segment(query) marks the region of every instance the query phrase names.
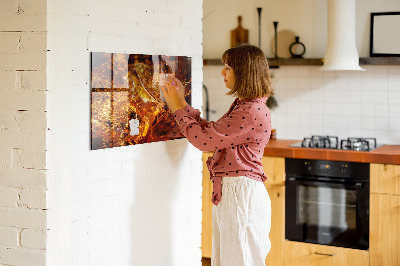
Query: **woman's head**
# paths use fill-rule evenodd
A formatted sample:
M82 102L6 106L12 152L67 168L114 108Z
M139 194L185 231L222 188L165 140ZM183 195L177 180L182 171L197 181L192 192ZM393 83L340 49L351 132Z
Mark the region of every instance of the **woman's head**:
M251 45L242 45L237 47L226 50L222 56L222 62L233 70L234 76L234 86L227 86L231 90L226 94L233 95L240 98L251 98L268 97L273 95L268 64L267 60L262 50L255 46ZM221 73L223 74L224 69Z

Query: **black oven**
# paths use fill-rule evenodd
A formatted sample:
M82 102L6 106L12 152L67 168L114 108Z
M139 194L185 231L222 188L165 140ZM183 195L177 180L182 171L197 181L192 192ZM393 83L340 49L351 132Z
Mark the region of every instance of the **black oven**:
M365 163L298 159L287 158L285 162L286 175L285 232L286 239L296 241L343 247L367 250L369 245L369 164Z

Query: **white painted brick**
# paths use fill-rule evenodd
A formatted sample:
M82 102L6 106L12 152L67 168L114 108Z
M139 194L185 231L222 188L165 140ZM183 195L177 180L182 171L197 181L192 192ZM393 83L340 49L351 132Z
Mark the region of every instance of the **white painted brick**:
M24 149L21 153L21 167L28 169L45 169L46 167L46 151L42 150L31 150Z
M0 14L2 15L8 13L14 13L18 11L18 1L10 0L2 0L1 5Z
M46 31L46 14L23 14L19 15L16 13L7 13L1 14L0 27L0 31Z
M46 170L28 169L24 169L8 169L4 170L0 169L0 186L6 186L18 188L46 189Z
M42 249L46 249L46 231L34 230L23 229L21 232L21 246L27 248Z
M0 32L0 41L1 39L0 46L0 54L5 53L10 54L14 54L19 52L20 36L20 34L15 32Z
M87 182L88 168L85 166L81 166L79 167L72 167L71 172L72 183L71 183L73 187L76 187L81 186L87 184L88 180Z
M192 60L192 69L198 71L202 72L203 66L203 60L202 56L190 56L192 57L191 62Z
M25 149L40 150L46 147L46 131L20 131L11 129L9 130L0 130L0 138L2 141L0 144L0 148L11 149L13 148L18 149Z
M124 184L124 179L123 179L120 177L116 178L107 180L106 191L105 196L107 196L107 198L110 196L121 194L123 190Z
M20 198L19 205L22 206L26 207L30 209L45 209L46 207L46 191L44 190L40 190L22 189L20 193Z
M122 42L123 41L125 45L124 49L121 50L127 53L135 53L150 54L153 52L152 47L152 39L138 38L135 36L123 36Z
M0 169L9 168L11 167L11 153L9 149L0 149Z
M189 54L197 56L201 56L203 52L203 49L202 44L194 43L189 42L182 45L182 48L183 54Z
M11 150L10 148L11 162L11 167L12 169L16 169L21 168L21 149L12 148Z
M118 147L116 150L115 148L108 150L105 154L105 160L110 163L119 162L129 160L133 158L133 154L132 151L133 147L131 146L124 146L122 147Z
M46 96L45 92L25 91L0 91L0 103L1 109L24 110L31 110L44 111L46 107Z
M23 111L11 110L1 111L0 109L0 128L15 129L20 129L41 130L45 130L47 125L46 114L45 112L35 111Z
M133 176L134 170L134 165L133 161L128 161L126 162L122 162L122 176Z
M107 170L108 165L102 164L96 164L98 165L94 165L88 169L88 181L89 183L94 182L101 180L103 180L109 178Z
M193 88L193 84L196 83L202 83L203 81L203 76L201 72L197 72L197 71L193 73L193 70L192 73L192 86Z
M92 215L88 218L88 234L92 234L95 232L102 231L106 230L109 225L108 222L108 217L110 214L106 212L102 212L104 213L100 213Z
M23 90L44 91L45 91L47 86L46 81L46 72L44 71L16 71L15 76L16 74L16 84L15 88L18 89Z
M41 266L46 265L46 260L45 253L42 251L31 250L16 248L12 248L0 247L0 253L1 263L7 265L7 266L12 265L22 265L37 266Z
M88 220L87 218L83 218L72 222L72 228L73 234L78 238L87 235L88 231Z
M0 227L0 246L7 247L17 247L18 245L19 233L18 229L14 228ZM0 263L2 262L0 259Z
M182 27L190 29L195 30L201 31L202 25L202 20L197 17L187 16L183 16L181 19L180 23Z
M4 89L8 90L15 89L16 81L15 71L3 71L2 67L1 69L0 67L0 81L1 79L0 86L0 90L4 90Z
M47 6L47 1L43 0L37 0L33 2L34 1L26 0L19 0L20 4L20 9L22 9L24 14L46 14Z
M182 2L184 1L173 1L169 0L171 1L167 1L167 10L165 10L169 13L175 14L184 15L190 14L191 10L191 3L188 1Z
M203 9L202 2L197 4L195 3L191 3L190 6L191 10L190 13L187 13L192 17L198 18L198 19L202 20L203 16Z
M75 83L77 82L72 80L75 76L74 72L77 71L84 71L89 78L90 74L89 70L90 66L90 52L85 49L81 49L83 50L73 52L76 57L74 60L71 60L71 64L67 65L65 65L69 67L68 70L72 71L68 74L70 75L67 77L71 79L71 84L77 84Z
M8 54L0 54L0 70L37 70L46 71L46 51L38 51L30 53Z
M160 27L164 27L166 33L170 33L170 29L173 27L178 27L182 19L182 17L178 15L172 15L169 13L165 12L165 10L158 10L155 14L158 20L160 20L164 22L158 26ZM143 28L145 27L149 28L148 25L143 25L142 29Z
M10 227L10 226L22 228L34 229L45 230L46 228L46 212L41 210L28 210L23 208L19 208L11 209L0 208L0 226Z
M47 33L45 32L22 32L20 36L19 50L20 50L21 55L27 56L30 55L35 55L39 52L39 56L43 56L43 52L47 51L46 50L47 42Z
M148 27L148 25L139 24L136 28L136 32L138 37L140 38L156 40L163 40L167 39L170 35L170 32L167 25L165 26L161 25L157 26ZM176 18L177 22L178 24L178 18L177 20Z
M14 188L4 187L0 187L0 207L5 207L12 208L17 207L18 197L18 190Z
M191 35L190 41L196 43L202 43L203 39L203 35L201 31L199 32L193 32Z

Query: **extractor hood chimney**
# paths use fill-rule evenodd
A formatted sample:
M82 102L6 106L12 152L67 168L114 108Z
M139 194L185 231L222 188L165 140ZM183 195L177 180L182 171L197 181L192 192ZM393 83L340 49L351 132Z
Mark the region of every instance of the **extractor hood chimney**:
M356 21L355 17L356 13L355 6L356 8L355 0L328 0L328 41L323 64L320 70L327 71L352 70L364 71L366 70L359 66L359 58L356 46Z

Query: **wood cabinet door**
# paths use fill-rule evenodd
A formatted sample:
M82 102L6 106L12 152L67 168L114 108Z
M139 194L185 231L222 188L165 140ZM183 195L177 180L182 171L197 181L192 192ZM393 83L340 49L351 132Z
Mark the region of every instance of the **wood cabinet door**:
M400 195L400 165L380 164L374 164L370 163L370 189L371 193L379 193L396 195Z
M370 256L371 266L391 266L400 265L400 196L394 195L371 194L370 199Z
M203 165L203 179L202 184L203 188L202 197L202 233L201 237L202 249L202 257L211 258L212 250L212 207L213 205L211 201L212 191L212 184L210 180L210 175L207 167L206 162L209 156L213 156L211 152L205 152L202 157Z
M265 183L267 184L280 185L284 185L285 183L285 158L281 157L276 157L264 156L262 159L263 168L268 178L267 179Z
M271 230L269 236L271 243L271 249L268 254L266 258L266 266L276 266L283 265L284 236L285 232L285 224L284 220L285 216L285 193L284 195L285 190L284 186L277 186L265 184L271 201L271 209L272 207L271 216Z
M284 252L285 254L284 259L285 257L284 265L287 266L369 266L369 255L368 251L344 248L329 246L312 244L289 241L285 241L285 248Z

